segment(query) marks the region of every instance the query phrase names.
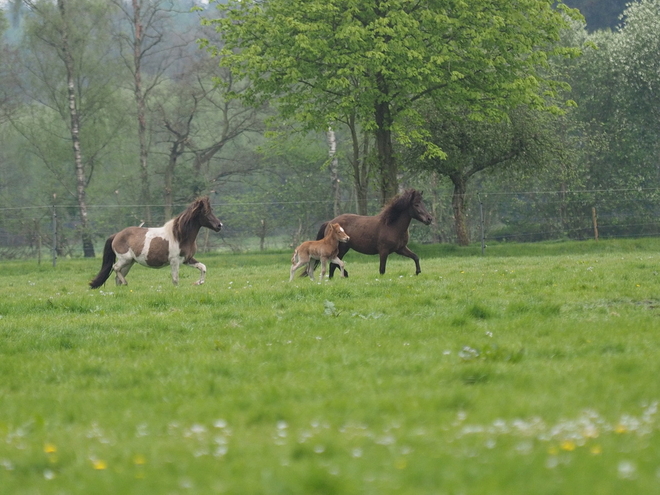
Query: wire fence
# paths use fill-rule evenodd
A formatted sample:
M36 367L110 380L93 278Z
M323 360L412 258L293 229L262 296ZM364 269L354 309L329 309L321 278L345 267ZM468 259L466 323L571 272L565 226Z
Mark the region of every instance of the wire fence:
M464 196L463 218L470 242L532 242L548 240L660 236L660 188L647 189L501 192L479 191ZM333 202L321 201L258 201L212 202L214 210L225 226L218 235L203 228L198 238L199 251L251 251L289 248L306 239L314 238L320 224L333 216ZM23 258L50 259L54 256L82 257L82 235L78 206L71 204L57 205L16 205L0 207L0 259ZM457 243L456 216L450 192L425 193L425 202L435 219L430 228L414 221L410 227L411 240L420 243ZM97 256L107 236L128 226L142 224L147 204L97 204L88 206L89 223ZM149 205L151 214L150 226L158 226L167 222L163 205ZM377 197L368 204L372 215L379 210ZM343 212L354 212L350 204L342 204ZM187 205L175 205L174 214L183 210Z

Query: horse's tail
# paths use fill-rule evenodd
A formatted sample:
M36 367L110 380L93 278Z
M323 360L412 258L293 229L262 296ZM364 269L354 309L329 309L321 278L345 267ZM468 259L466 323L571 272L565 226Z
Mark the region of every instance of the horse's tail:
M100 272L98 274L89 284L92 289L98 288L104 284L111 274L113 266L116 260L116 255L112 248L112 243L116 234L112 234L106 241L103 254L102 265Z
M292 265L296 263L297 263L297 261L298 249L295 249L291 259L291 263Z

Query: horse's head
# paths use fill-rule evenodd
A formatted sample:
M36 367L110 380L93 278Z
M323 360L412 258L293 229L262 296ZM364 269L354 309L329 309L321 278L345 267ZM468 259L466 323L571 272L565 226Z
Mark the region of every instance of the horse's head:
M222 229L223 225L219 219L214 214L208 197L203 197L198 200L199 204L197 209L199 221L201 226L208 228L216 232L218 232Z
M336 241L342 242L344 243L349 241L350 237L346 234L345 230L337 223L332 223L331 226L333 232L333 236L338 240Z
M412 190L411 192L410 213L411 217L427 225L432 223L433 219L424 204L422 196L424 194L421 192L416 190Z

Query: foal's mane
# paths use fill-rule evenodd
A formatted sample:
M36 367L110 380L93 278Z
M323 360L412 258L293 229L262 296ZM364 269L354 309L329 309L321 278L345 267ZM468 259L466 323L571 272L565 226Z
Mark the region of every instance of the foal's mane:
M209 198L205 196L196 200L181 213L173 219L173 233L175 237L179 242L187 240L189 237L193 237L193 242L199 231L200 225L199 218L210 213L211 209Z
M381 211L381 215L386 225L389 225L395 222L404 211L412 204L414 200L420 193L414 189L407 189L407 190L393 198Z

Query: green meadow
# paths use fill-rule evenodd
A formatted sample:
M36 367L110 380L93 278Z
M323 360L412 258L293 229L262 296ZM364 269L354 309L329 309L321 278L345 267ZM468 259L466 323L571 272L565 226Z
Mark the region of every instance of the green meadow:
M378 275L378 259L351 253L344 259L351 278L315 283L303 277L288 283L291 252L197 255L208 267L207 284L193 287L199 271L183 267L179 288L172 287L168 269L152 270L135 265L128 276L128 287L115 287L113 275L104 288L93 291L86 284L100 269L100 260L59 259L56 267L31 261L0 262L0 493L22 494L560 494L659 493L660 482L660 239L489 245L483 257L479 247L412 246L421 258L422 273L415 277L413 261L392 255L385 276Z

